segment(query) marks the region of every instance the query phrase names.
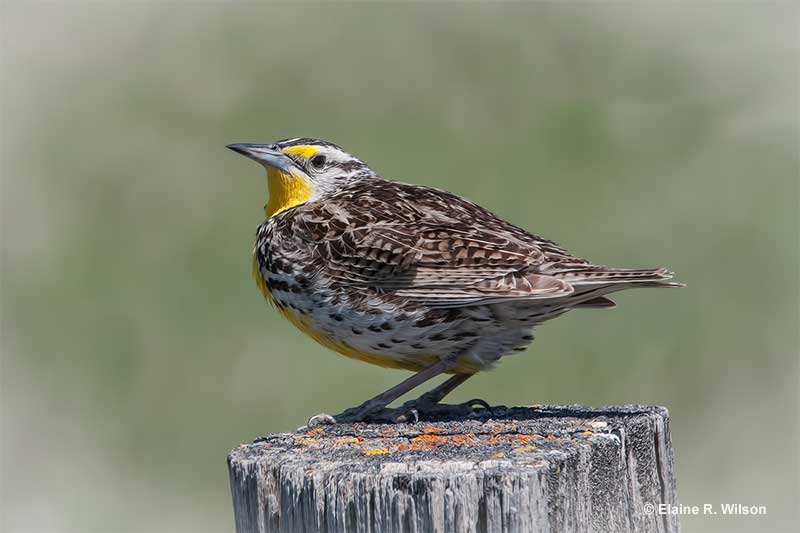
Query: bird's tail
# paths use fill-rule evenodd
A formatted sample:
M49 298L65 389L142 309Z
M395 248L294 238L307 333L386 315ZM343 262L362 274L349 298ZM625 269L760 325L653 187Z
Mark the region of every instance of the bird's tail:
M626 269L592 265L574 265L549 274L568 283L574 287L575 291L569 298L573 307L606 308L614 307L615 303L605 295L627 289L653 287L664 288L676 288L685 286L684 284L670 281L674 274L666 268L642 269Z
M574 286L606 284L633 284L644 287L683 287L683 284L668 281L675 275L666 268L642 269L627 269L593 265L574 266L560 269L551 275L569 283Z

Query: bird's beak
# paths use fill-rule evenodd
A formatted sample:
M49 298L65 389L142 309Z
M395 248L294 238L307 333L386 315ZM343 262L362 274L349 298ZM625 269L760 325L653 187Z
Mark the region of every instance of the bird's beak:
M293 160L286 155L274 144L266 145L262 144L244 143L226 145L228 148L249 158L267 167L271 167L279 169L288 173L293 165Z

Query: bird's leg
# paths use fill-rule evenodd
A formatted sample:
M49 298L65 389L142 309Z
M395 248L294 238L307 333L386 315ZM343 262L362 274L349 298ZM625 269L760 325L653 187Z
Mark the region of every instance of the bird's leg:
M479 399L475 399L459 404L448 405L440 403L443 398L475 374L456 374L435 388L416 399L406 402L397 411L396 421L412 421L426 415L453 416L462 416L472 413L477 405L484 409L491 409L488 403Z
M308 425L316 425L322 423L347 423L363 421L369 418L373 414L385 409L390 403L425 382L453 368L462 354L460 352L449 356L413 375L397 385L353 408L348 409L333 417L324 414L316 415L309 420Z
M439 403L446 396L456 388L462 384L475 374L456 374L448 379L432 390L422 395L417 399L406 403L409 404L418 403L435 404Z

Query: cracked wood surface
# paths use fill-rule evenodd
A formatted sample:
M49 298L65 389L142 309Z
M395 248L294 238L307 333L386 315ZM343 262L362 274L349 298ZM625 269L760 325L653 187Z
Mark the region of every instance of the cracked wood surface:
M234 449L227 458L237 532L458 532L678 532L677 516L647 513L648 504L677 503L667 409L653 406L622 406L597 409L575 406L495 408L491 416L410 424L344 424L320 427L303 432L271 434Z

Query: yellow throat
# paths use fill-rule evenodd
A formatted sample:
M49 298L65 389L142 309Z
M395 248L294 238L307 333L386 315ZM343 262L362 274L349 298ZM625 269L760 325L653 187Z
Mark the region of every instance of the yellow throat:
M273 167L267 168L268 184L268 191L269 195L268 202L265 207L265 213L268 218L285 210L305 202L311 197L312 191L311 184L304 177L289 173Z

